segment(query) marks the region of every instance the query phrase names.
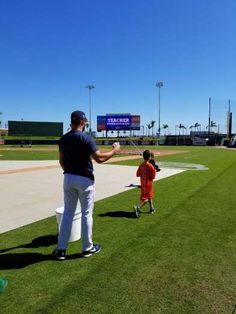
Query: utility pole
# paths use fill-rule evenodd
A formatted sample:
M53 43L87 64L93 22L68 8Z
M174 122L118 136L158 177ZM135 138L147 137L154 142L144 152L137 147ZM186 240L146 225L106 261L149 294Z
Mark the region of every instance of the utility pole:
M92 123L91 118L91 90L95 88L95 86L91 85L87 85L86 88L88 88L89 92L89 134L92 135L92 131L91 124Z
M1 117L3 113L4 112L0 112L0 128L2 126L2 122Z
M158 81L156 82L156 86L158 89L158 132L160 137L161 126L160 128L161 112L161 107L160 94L160 90L162 86L163 88L163 83L162 81Z
M211 129L211 96L209 99L209 111L208 126L208 132L210 135Z

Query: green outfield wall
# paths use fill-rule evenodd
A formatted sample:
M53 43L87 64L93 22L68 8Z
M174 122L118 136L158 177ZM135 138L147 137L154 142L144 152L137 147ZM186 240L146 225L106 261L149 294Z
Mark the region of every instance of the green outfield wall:
M25 121L8 121L8 132L9 136L49 136L58 137L62 136L63 132L63 123L61 122L45 122Z

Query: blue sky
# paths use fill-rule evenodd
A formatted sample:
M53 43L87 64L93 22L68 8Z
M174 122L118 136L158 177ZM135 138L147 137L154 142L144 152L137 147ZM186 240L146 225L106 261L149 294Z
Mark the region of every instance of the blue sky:
M3 123L9 120L51 121L64 122L65 131L69 125L69 118L71 111L81 109L89 116L89 99L86 84L93 84L96 88L92 90L92 128L96 130L96 116L108 113L118 113L127 112L141 115L141 124L145 125L152 120L158 121L158 91L154 84L160 79L164 84L161 90L161 124L169 124L171 134L175 134L175 125L181 123L188 127L197 122L204 128L208 122L208 99L212 96L212 120L220 125L220 130L225 131L226 112L228 107L228 100L230 98L234 121L236 117L236 67L235 63L236 39L236 0L230 0L116 0L85 1L77 0L64 1L59 0L0 0L0 110Z

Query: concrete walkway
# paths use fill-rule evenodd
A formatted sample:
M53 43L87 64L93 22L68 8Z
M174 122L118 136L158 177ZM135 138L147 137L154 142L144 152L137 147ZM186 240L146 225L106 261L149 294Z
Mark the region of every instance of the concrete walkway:
M8 231L33 222L55 215L55 209L63 205L63 192L62 188L63 176L62 171L57 161L0 161L0 233ZM134 184L139 184L139 179L135 177L137 168L136 166L123 166L107 164L98 164L94 163L96 182L96 194L95 201L97 201L119 193L128 190L127 185ZM185 171L180 169L173 169L163 168L157 175L157 180L162 179Z

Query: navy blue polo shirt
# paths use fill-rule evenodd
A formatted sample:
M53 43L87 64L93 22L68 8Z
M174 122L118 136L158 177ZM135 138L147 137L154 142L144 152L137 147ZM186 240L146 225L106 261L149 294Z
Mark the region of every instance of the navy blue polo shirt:
M84 176L94 180L93 170L93 165L91 160L90 155L94 153L98 150L95 142L92 137L80 131L75 131L71 130L60 138L59 143L59 151L63 152L65 169L64 172L65 173Z

